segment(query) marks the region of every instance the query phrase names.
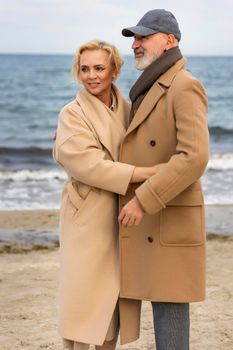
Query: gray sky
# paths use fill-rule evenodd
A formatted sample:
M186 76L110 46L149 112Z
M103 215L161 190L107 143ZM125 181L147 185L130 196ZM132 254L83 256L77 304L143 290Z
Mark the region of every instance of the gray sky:
M233 0L156 0L57 0L0 0L0 31L1 35L0 46L0 53L6 52L13 53L74 53L79 45L94 38L105 40L116 45L124 55L132 52L130 48L133 39L121 37L121 28L135 25L145 12L154 8L162 8L172 11L178 20L182 34L181 47L183 53L187 55L233 55Z

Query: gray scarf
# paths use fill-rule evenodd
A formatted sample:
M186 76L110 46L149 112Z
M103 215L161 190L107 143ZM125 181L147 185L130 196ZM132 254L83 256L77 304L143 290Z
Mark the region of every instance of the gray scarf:
M157 59L148 66L140 76L135 83L131 89L129 95L132 105L129 118L130 122L131 122L139 106L149 90L156 80L172 66L180 59L183 58L178 46L174 48L170 49L165 52Z

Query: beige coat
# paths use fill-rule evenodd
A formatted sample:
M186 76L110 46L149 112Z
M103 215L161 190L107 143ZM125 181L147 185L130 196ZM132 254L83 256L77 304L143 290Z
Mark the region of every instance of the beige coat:
M115 87L118 100L118 106L116 114L112 112L101 102L95 97L83 90L77 94L77 98L62 109L59 119L56 142L54 148L54 158L67 172L69 179L66 183L63 191L60 218L61 287L60 292L59 326L61 337L89 344L101 345L105 339L109 324L119 296L119 267L117 215L118 211L117 194L125 195L135 166L123 164L117 162L121 142L126 130L126 120L129 108L127 103L123 99Z
M127 303L133 310L126 309L125 316L122 312L122 328L127 323L131 325L131 330L127 329L127 333L122 335L125 341L134 340L138 335L138 317L140 310L140 299L165 302L187 302L204 300L205 294L205 232L203 198L200 178L204 171L208 160L208 153L207 100L203 87L193 76L184 69L184 60L181 59L155 82L139 107L129 127L121 147L119 161L139 166L145 166L158 165L156 174L142 184L138 185L130 185L126 195L119 198L121 207L130 200L135 193L146 212L142 222L139 227L127 229L122 226L120 229L121 281L121 296L125 298L136 299Z

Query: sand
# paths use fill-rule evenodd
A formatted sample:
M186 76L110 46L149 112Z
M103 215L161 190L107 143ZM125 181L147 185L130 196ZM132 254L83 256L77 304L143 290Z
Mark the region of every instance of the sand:
M59 264L58 259L58 248L38 250L32 247L26 250L19 247L12 247L11 254L7 253L2 248L0 258L0 350L30 350L45 349L62 350L61 344L56 325L57 311L57 295ZM227 237L209 236L207 244L207 298L205 302L191 304L191 343L190 350L233 350L233 238ZM5 229L31 229L35 228L56 229L58 216L58 211L48 211L22 212L0 212L0 228ZM140 339L133 343L122 346L118 345L117 349L155 350L150 303L144 302L143 307Z
M0 211L0 229L23 229L27 230L34 229L52 229L57 228L58 224L59 216L59 210L25 210L19 211L21 210L15 211Z

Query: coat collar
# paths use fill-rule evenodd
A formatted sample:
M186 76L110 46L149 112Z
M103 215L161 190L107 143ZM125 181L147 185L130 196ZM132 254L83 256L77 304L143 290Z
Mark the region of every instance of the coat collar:
M183 58L179 60L178 59L177 63L170 68L163 74L157 80L152 86L146 95L135 114L134 118L132 120L131 124L130 124L126 134L128 134L141 124L147 117L151 111L158 102L161 97L166 91L167 88L169 88L174 78L179 71L184 67L185 63L185 59Z
M89 125L96 133L98 138L102 144L108 151L112 157L113 160L117 161L119 152L120 144L125 134L127 125L127 119L129 112L129 106L124 99L115 85L112 85L117 98L117 111L113 112L104 104L96 97L89 93L84 89L78 92L76 97L76 101L81 108L82 112L82 116Z
M182 59L178 60L176 64L172 66L169 70L159 77L158 82L160 84L165 86L166 87L170 87L171 84L174 78L179 71L184 68L185 64L185 60L184 58L180 58Z

